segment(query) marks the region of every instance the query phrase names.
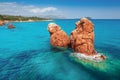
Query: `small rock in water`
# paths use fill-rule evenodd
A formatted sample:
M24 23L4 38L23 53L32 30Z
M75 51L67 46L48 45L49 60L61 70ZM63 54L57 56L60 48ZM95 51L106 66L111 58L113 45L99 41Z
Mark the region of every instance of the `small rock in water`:
M16 28L16 27L12 25L8 25L8 27L9 29Z
M13 26L12 22L9 22L8 27L10 29L16 28L17 27Z

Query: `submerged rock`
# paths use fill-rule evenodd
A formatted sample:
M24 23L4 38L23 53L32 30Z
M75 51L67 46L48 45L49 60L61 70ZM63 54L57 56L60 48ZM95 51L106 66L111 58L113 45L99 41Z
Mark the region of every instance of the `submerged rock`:
M71 45L75 52L82 53L86 55L93 55L97 54L97 53L94 48L94 26L92 22L86 18L82 18L81 20L76 23L76 29L73 31L72 32L70 36L70 39Z
M48 30L50 34L50 41L51 45L58 47L68 47L70 42L68 35L62 30L61 29L58 25L54 23L50 23L49 25L48 23Z

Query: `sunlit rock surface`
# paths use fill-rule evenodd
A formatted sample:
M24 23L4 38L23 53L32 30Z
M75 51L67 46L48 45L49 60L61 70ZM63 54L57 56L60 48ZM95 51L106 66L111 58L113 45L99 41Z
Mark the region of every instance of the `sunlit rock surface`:
M87 55L93 55L97 54L97 53L94 48L94 26L92 22L86 18L82 18L81 20L76 23L76 27L74 31L73 30L70 37L71 45L74 51L79 53L83 53Z
M50 41L51 45L58 47L68 47L70 42L69 38L66 33L62 30L61 29L58 25L54 23L50 23L49 25L48 23L48 30L50 34Z
M94 26L92 22L86 18L82 18L81 20L76 23L76 27L75 30L73 30L70 36L70 40L71 46L76 53L73 54L78 58L83 59L87 59L93 61L98 62L105 59L106 57L103 55L97 54L96 50L94 48Z

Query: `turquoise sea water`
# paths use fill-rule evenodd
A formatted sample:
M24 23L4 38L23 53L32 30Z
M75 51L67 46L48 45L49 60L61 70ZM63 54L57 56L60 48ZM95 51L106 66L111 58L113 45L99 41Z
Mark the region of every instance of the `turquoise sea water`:
M95 47L98 52L103 54L106 55L107 59L105 61L98 63L83 61L78 60L70 56L70 55L73 51L70 49L65 50L57 49L51 46L49 42L50 36L47 30L47 26L49 22L54 22L61 26L62 29L67 32L68 36L70 33L75 27L75 22L79 20L53 20L55 21L51 21L31 22L13 22L14 26L16 26L16 29L7 29L7 23L4 27L0 27L0 80L120 80L120 20L92 20L95 26Z

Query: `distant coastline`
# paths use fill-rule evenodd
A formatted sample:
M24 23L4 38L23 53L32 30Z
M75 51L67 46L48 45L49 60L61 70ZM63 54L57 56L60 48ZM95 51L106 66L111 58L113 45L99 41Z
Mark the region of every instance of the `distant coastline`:
M6 21L5 19L6 24L8 22L36 22L47 21L54 21L51 19L49 20L36 20L28 21L30 20L24 21Z
M7 15L0 15L0 20L4 21L5 22L29 22L42 21L51 21L53 20L49 18L45 18L35 17L27 17L21 16Z

